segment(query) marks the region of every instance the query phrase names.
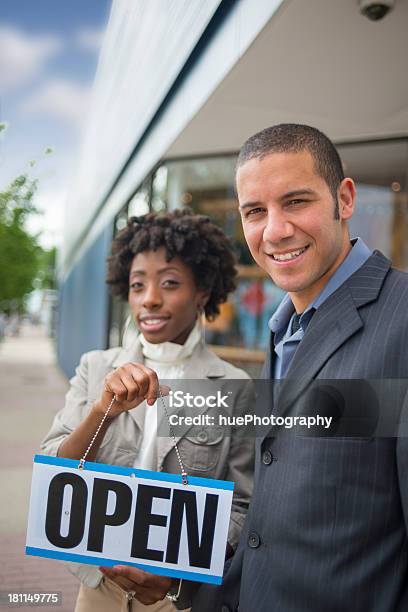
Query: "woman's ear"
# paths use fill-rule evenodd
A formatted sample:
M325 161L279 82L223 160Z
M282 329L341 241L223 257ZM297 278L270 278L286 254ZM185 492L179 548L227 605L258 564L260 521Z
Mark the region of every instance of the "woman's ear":
M197 307L197 308L200 313L203 313L206 305L209 299L210 295L208 292L199 292L198 296Z

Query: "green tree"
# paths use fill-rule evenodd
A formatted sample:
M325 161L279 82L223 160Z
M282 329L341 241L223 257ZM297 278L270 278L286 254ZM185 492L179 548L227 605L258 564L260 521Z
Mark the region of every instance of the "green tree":
M21 174L13 180L9 186L4 191L0 191L0 307L8 313L17 303L20 311L22 310L24 297L33 289L33 284L40 268L42 250L38 243L37 237L29 234L25 228L25 223L28 215L39 213L32 202L37 189L37 180L30 179L27 174Z
M38 236L31 235L26 229L26 220L31 214L40 214L33 202L38 186L38 180L32 178L26 173L22 173L13 180L6 189L0 192L0 309L9 312L16 309L23 310L25 296L35 288L55 288L55 264L56 252L55 248L48 251L42 249L38 243ZM7 129L7 123L0 121L0 140ZM52 149L48 146L43 153L44 157L53 153ZM36 160L31 160L28 165L31 170L36 164Z

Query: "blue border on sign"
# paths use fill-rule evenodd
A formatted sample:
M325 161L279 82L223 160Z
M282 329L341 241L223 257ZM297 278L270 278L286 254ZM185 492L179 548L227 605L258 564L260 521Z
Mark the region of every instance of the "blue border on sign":
M96 472L100 472L130 476L134 475L138 478L183 484L181 475L126 467L93 462L87 461L84 468ZM199 486L216 489L230 490L234 490L234 483L230 481L210 479L192 476L188 476L188 483L195 486ZM34 463L48 464L57 466L78 469L79 460L70 459L46 455L36 454L34 457Z
M168 568L152 566L138 563L126 562L122 561L90 556L71 553L67 553L46 549L34 547L26 547L26 555L36 556L74 562L84 563L101 566L111 567L115 565L127 565L139 568L143 570L151 573L174 578L178 578L197 581L205 583L216 584L222 584L222 577L216 575L212 575L186 571L174 570Z

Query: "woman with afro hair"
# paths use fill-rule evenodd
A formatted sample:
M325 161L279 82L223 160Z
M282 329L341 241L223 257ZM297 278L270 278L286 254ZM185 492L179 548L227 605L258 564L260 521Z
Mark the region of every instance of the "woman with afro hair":
M245 379L236 383L241 390L233 396L233 411L243 412L252 398L247 374L216 356L205 344L201 324L202 314L210 321L219 314L219 307L235 288L236 262L230 242L222 231L209 218L185 209L130 218L126 226L113 240L107 278L113 294L128 302L139 334L131 346L90 352L82 356L66 398L65 406L58 414L42 445L43 452L60 457L81 459L110 403L115 400L86 460L180 474L180 468L172 438L157 436L157 407L160 381L205 379L218 379L226 392L229 379ZM188 607L190 591L195 584L154 575L133 567L101 568L71 564L70 570L82 580L75 612L106 611L169 611ZM234 495L228 539L227 556L236 548L252 491L253 439L241 436L232 429L227 435L217 428L209 427L186 431L177 444L188 474L235 481Z

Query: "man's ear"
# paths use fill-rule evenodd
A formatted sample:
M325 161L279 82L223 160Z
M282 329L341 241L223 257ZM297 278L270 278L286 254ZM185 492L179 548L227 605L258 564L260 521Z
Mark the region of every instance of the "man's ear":
M351 178L344 178L340 184L338 190L338 202L339 214L340 220L347 220L351 218L354 212L356 194L356 190L354 182Z

